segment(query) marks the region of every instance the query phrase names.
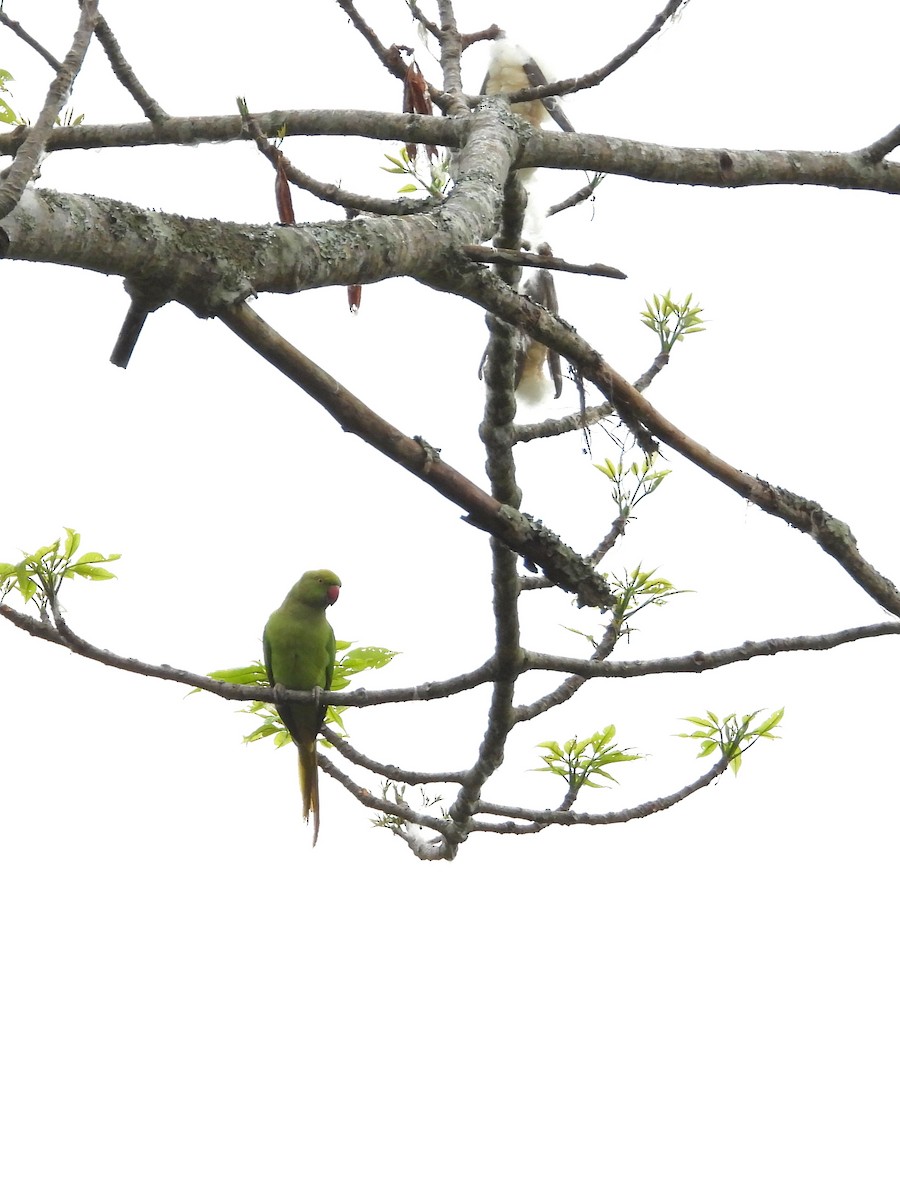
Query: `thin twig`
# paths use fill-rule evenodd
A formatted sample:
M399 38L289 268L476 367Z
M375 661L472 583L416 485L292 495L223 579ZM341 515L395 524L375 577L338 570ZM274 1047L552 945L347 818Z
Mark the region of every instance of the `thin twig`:
M503 825L475 821L471 828L471 832L491 832L505 834L525 834L536 833L551 826L598 825L622 824L632 820L643 818L669 809L696 792L710 785L726 771L729 765L729 758L722 756L714 766L700 777L676 792L627 809L602 813L575 812L561 808L550 810L539 810L488 804L482 806L481 813L513 818ZM519 821L528 821L526 825L518 824Z
M517 424L514 428L513 436L517 443L526 443L534 440L557 436L569 432L578 431L582 432L585 426L599 423L615 413L613 406L607 402L601 405L588 407L582 412L576 412L560 418L549 418L537 423L529 424Z
M527 705L517 705L513 712L513 720L518 724L529 721L567 702L588 682L583 675L572 674L560 683L555 689ZM620 628L611 620L602 638L596 647L589 661L598 663L606 660L615 648Z
M166 119L170 116L144 88L126 59L117 41L104 17L99 14L95 30L96 37L103 47L115 76L137 103L146 117L154 124Z
M462 252L473 261L493 264L501 262L528 267L544 268L569 273L606 277L621 280L627 279L627 275L617 268L600 263L588 264L576 264L552 255L543 255L521 250L482 246L469 245L461 247Z
M491 40L495 40L503 36L503 31L498 25L494 24L484 29L462 35L463 46L464 50L471 45L481 41Z
M633 385L636 391L642 393L652 382L664 367L669 364L670 358L669 354L666 350L661 350L654 359L649 368L635 381Z
M334 184L319 181L294 166L280 148L271 144L261 128L256 118L249 114L244 118L247 130L263 155L277 171L280 165L289 181L318 199L348 209L379 215L400 216L423 212L436 206L437 201L431 197L413 199L406 196L395 197L388 199L349 192Z
M387 70L401 80L405 78L406 65L400 53L400 48L395 45L385 47L373 30L358 12L352 0L336 0L337 4L368 43ZM454 97L428 83L427 87L433 103L443 111L447 111L454 103ZM414 139L429 145L429 139Z
M589 560L595 564L599 564L623 535L628 522L628 516L621 514L614 519L608 532L589 556Z
M408 805L396 803L375 796L367 789L362 788L346 775L329 759L320 756L319 765L326 773L339 782L364 806L422 827L432 829L444 836L448 822L443 818L412 810Z
M424 786L444 783L459 784L464 781L465 771L424 772L406 770L391 764L386 764L368 757L358 750L347 738L343 737L336 731L325 727L321 733L338 753L348 761L375 774L397 782L417 786Z
M670 0L663 10L659 12L645 31L604 66L590 73L580 76L518 91L509 95L508 99L510 104L519 103L544 97L565 95L595 87L602 82L636 55L689 0Z
M634 678L652 675L695 674L754 659L787 653L811 651L815 652L831 650L838 646L875 638L900 635L900 622L890 621L825 633L745 642L740 645L711 651L697 650L690 654L654 659L595 662L529 651L524 652L524 670L557 671L600 678Z
M591 198L596 188L605 177L601 174L594 174L584 186L573 193L565 199L547 209L547 216L551 217L567 209L575 206Z
M437 40L439 37L439 26L426 17L415 0L409 0L409 6L412 16Z
M343 11L354 26L367 42L387 70L401 80L405 77L406 66L396 46L387 47L380 40L374 30L361 16L352 0L335 0L339 8Z
M18 37L45 59L55 72L59 72L62 68L62 63L30 35L19 23L0 11L0 24L6 26Z

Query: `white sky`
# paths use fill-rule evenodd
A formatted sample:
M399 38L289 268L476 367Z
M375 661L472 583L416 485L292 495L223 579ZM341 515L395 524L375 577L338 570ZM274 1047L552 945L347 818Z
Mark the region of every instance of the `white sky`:
M516 732L492 799L557 804L551 777L534 773L535 743L617 724L621 742L650 754L596 803L622 808L679 787L699 773L689 744L671 737L686 713L787 707L782 740L753 750L740 773L661 816L617 828L473 839L454 864L422 864L326 779L318 849L301 821L293 753L240 744L250 722L221 701L83 661L1 624L0 803L1 1192L11 1200L172 1196L617 1197L895 1196L897 817L895 640L747 664L701 677L596 682L574 704ZM127 301L117 279L3 261L1 560L78 527L86 549L124 552L114 584L69 584L63 598L75 630L122 653L202 671L256 658L263 621L306 567L330 566L345 582L333 619L337 636L404 652L371 686L418 683L481 663L491 643L486 541L434 495L351 437L221 327L170 306L149 320L127 373L107 362ZM561 310L625 374L635 378L655 353L637 314L652 291L695 292L710 329L684 343L649 395L676 422L734 464L815 499L850 525L877 568L897 577L894 469L897 240L896 198L819 189L717 192L606 179L594 203L558 219L548 232L557 254L620 266L628 281L559 279ZM879 3L732 6L693 0L681 21L595 94L566 101L577 128L680 145L852 150L896 124L897 8ZM671 453L672 477L640 511L611 567L654 566L688 593L645 615L619 657L651 657L878 621L883 616L809 540L752 510ZM232 112L238 92L255 108L399 106L400 94L332 3L287 8L267 0L218 20L208 4L108 2L103 9L141 79L171 114ZM454 466L481 478L476 369L485 334L481 316L438 294L396 282L365 288L360 315L350 318L343 290L259 299L259 312L390 420L439 447ZM249 146L60 153L45 164L42 185L196 215L264 223L274 218L270 169ZM465 29L497 22L566 76L599 66L646 25L659 5L562 1L547 16L513 3L457 3ZM470 762L481 733L483 695L451 703L347 715L359 749L406 766L457 768ZM520 450L524 505L581 550L594 544L613 516L604 486L574 436ZM308 141L284 147L299 167L363 190L392 192L377 143ZM584 645L561 627L594 628L566 599L534 594L522 602L527 645L577 655ZM138 118L95 45L73 102L91 123ZM14 73L13 105L35 118L49 78L39 59L0 29L0 65ZM77 20L73 3L7 8L61 57ZM414 40L401 0L372 0L362 8L386 42ZM308 197L296 197L298 220L341 217ZM578 177L543 181L550 200L580 185ZM465 81L475 91L487 52L476 49Z

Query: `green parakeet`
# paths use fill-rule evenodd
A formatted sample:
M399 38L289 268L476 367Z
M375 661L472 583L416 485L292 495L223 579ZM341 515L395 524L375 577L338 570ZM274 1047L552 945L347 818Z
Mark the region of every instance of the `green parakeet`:
M326 609L338 599L341 581L332 571L322 569L309 571L292 587L281 606L268 618L263 637L265 666L270 683L290 690L309 691L317 688L327 691L331 685L335 656L335 636L325 616ZM319 804L316 742L327 710L324 702L275 704L276 710L298 748L300 781L304 820L313 814L313 846L317 840L319 828Z

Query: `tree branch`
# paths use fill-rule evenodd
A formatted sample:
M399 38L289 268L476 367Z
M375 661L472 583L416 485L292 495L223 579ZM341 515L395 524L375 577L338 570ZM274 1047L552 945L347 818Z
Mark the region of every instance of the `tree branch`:
M484 815L491 814L513 818L503 825L480 822L473 823L471 832L490 832L506 834L526 834L540 832L550 826L597 825L621 824L665 811L713 782L727 770L729 763L728 758L722 757L710 770L696 780L671 795L655 799L631 808L599 814L560 809L548 810L537 810L488 804L483 805L481 811ZM529 821L527 825L516 824L517 821Z
M466 271L446 279L445 288L468 297L500 318L522 329L567 359L606 396L647 453L645 431L672 448L699 468L765 512L776 517L809 536L849 574L863 591L893 615L900 616L900 594L892 581L876 570L858 551L855 538L848 526L823 508L819 503L754 477L723 460L666 419L640 392L613 368L569 326L539 306L531 304L486 272Z
M508 733L512 727L515 685L522 661L518 607L519 585L516 559L505 546L492 537L492 604L494 621L496 677L493 683L486 727L475 763L471 767L448 814L453 823L452 841L464 841L470 823L479 806L484 783L502 765ZM516 477L512 430L516 412L515 383L515 356L516 332L504 323L494 321L485 361L485 410L478 432L486 451L486 467L491 483L491 496L505 506L518 510L522 496ZM526 203L525 191L513 180L505 191L501 226L497 240L501 246L520 246ZM503 263L498 270L514 283L519 269Z
M22 141L20 133L15 152L15 161L0 184L0 221L7 216L19 202L26 187L34 178L50 138L58 115L68 98L87 51L97 17L97 0L83 0L80 19L69 51L49 89L40 116Z
M124 55L118 42L104 17L99 14L95 29L96 37L103 47L116 78L137 103L146 117L154 124L166 119L170 116L143 87Z
M560 418L547 418L540 422L531 424L517 424L513 431L514 440L518 443L525 443L538 439L558 436L565 433L577 431L583 432L585 426L599 423L616 412L610 402L601 405L588 407L582 412L576 412Z
M575 264L552 255L543 255L520 250L499 247L477 246L462 246L462 251L471 261L495 264L500 262L527 267L534 267L570 273L605 277L621 280L627 279L627 275L617 268L600 263L588 264Z
M868 146L857 152L867 162L874 163L880 162L889 153L900 146L900 125L897 126Z
M562 96L595 87L628 62L687 4L688 0L669 0L668 4L661 10L643 33L609 61L606 65L593 72L584 75L525 89L510 94L508 98L510 104L519 103L551 96Z
M255 118L251 116L246 119L247 129L262 154L277 172L280 166L288 180L296 186L321 200L344 208L380 215L406 215L423 212L436 207L438 202L432 197L418 198L403 196L384 198L349 192L334 184L319 181L294 166L284 153L267 139Z
M807 185L900 194L900 161L870 161L859 151L843 152L673 147L599 135L558 133L536 129L527 138L517 165L622 175L653 182L725 188L784 185ZM281 110L254 115L266 137L275 137L284 125L286 136L354 136L399 143L413 142L459 148L467 136L469 119L398 113L331 109L327 110ZM245 139L240 116L195 116L142 123L61 127L53 129L46 141L46 151L131 147L169 144L192 145L208 142L227 142ZM14 131L0 135L0 157L16 154L18 134Z
M592 197L595 190L604 177L599 174L594 174L585 185L563 200L549 207L546 216L551 217L569 208L574 207Z
M567 702L587 681L587 677L577 674L571 674L553 690L530 704L516 706L513 712L513 718L516 724L523 723ZM615 622L611 620L589 661L593 663L604 662L616 647L619 631Z
M29 34L19 23L0 11L0 23L8 28L18 37L38 53L51 67L56 72L60 72L63 64Z
M557 133L547 130L534 130L526 141L517 165L524 168L537 166L621 175L652 182L723 188L810 185L896 194L900 189L900 162L870 162L857 151L843 152L799 150L749 150L695 147L674 147L598 135Z
M442 460L420 440L406 436L372 410L272 329L257 313L244 304L220 313L222 321L253 349L321 404L339 423L344 430L357 435L465 511L472 524L499 539L505 546L540 566L556 585L575 594L582 605L606 607L610 601L607 586L586 562L539 523L495 499Z
M453 859L455 850L446 839L447 819L414 811L408 805L376 797L369 791L359 786L327 758L319 757L319 766L329 775L340 783L362 805L386 815L396 817L402 822L433 830L440 835L438 841L427 845L421 844L418 839L403 837L420 858L435 859ZM394 828L397 835L404 836L400 829Z
M648 675L698 673L761 657L800 651L824 651L849 643L871 638L900 635L900 622L882 622L877 624L855 627L829 633L752 641L747 641L738 646L711 651L696 651L687 655L646 660L607 661L596 663L592 661L545 654L524 650L523 670L549 670L581 675L592 678L630 678Z
M115 669L170 681L233 701L257 701L274 704L276 698L273 688L260 685L237 685L220 681L166 664L151 664L95 646L76 634L64 622L64 631L0 602L0 616L30 635L67 649L79 655ZM305 700L349 707L370 707L384 704L416 702L448 698L492 681L495 673L492 658L480 667L443 681L422 683L408 687L371 692L364 688L349 692L322 692L318 695L285 690L279 694L279 701Z
M338 753L348 761L375 774L390 780L415 786L421 786L445 783L460 784L464 781L466 772L462 771L424 772L403 769L392 764L385 764L370 758L362 753L346 738L326 726L322 729L321 734Z

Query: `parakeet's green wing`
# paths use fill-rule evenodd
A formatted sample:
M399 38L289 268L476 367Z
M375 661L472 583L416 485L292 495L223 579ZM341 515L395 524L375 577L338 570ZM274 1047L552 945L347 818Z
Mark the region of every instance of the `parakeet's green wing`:
M325 681L323 687L324 692L330 691L333 678L336 653L336 639L332 629L330 638L329 651L329 664L326 670ZM320 707L319 729L321 729L324 722L327 711L327 704L323 703Z
M274 687L275 681L273 676L271 647L267 629L263 632L263 648L264 662L266 673L270 686Z

